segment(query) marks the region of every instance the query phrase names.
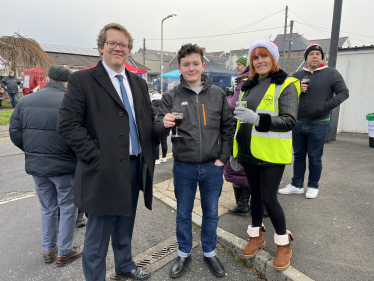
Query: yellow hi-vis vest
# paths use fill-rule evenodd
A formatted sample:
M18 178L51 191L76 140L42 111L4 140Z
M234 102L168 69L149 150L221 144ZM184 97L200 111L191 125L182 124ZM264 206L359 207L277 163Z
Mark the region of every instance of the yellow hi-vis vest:
M275 132L271 131L267 132L258 132L253 125L252 129L251 144L251 153L256 158L267 162L281 164L290 164L292 160L292 131L286 132ZM299 98L301 91L301 85L298 79L290 77L281 85L270 84L270 85L261 102L256 110L256 113L266 113L272 116L279 116L279 111L278 100L284 89L289 85L293 83L295 85ZM238 143L236 137L242 123L237 122L236 130L234 138L233 149L233 155L236 159L238 155ZM242 99L244 93L242 93L241 98Z

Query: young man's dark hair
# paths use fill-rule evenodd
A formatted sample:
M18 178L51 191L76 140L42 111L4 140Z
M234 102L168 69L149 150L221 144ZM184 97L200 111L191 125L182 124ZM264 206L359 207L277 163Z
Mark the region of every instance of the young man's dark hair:
M181 59L185 57L187 55L194 53L196 53L200 55L202 63L204 63L203 58L203 52L201 48L196 44L187 43L189 44L184 44L178 52L178 65L180 65L180 63Z

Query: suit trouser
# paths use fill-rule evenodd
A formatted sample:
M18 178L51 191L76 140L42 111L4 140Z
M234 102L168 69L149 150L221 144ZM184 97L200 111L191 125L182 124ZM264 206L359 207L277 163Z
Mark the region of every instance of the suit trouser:
M131 180L132 202L132 216L96 216L88 215L82 261L84 275L87 281L104 281L106 273L106 257L108 249L110 237L112 240L112 246L114 254L116 275L120 275L130 271L137 267L132 258L131 249L131 243L139 193L140 181L139 177L140 165L140 157L131 160Z
M77 209L74 205L74 175L64 175L66 176L50 177L45 177L33 176L35 187L41 206L42 228L42 245L45 252L53 251L57 243L59 255L69 255L73 248L73 242L75 227L75 223L77 215ZM58 226L58 206L61 210L60 224Z

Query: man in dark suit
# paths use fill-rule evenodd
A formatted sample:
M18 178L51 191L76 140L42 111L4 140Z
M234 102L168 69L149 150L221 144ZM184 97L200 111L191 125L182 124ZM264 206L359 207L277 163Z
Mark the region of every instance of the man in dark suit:
M152 126L154 115L150 101L146 82L142 78L124 69L124 63L130 54L133 44L133 39L127 30L118 23L107 24L100 32L97 41L99 50L103 58L94 68L72 74L69 79L69 86L61 106L57 130L73 149L79 159L75 177L75 203L78 208L88 214L87 227L82 259L85 278L90 281L104 281L106 272L105 261L110 238L112 239L112 247L114 252L116 279L131 278L135 280L144 280L150 277L150 274L136 267L131 254L131 243L139 191L143 191L146 208L151 209L152 201L152 183L155 159Z

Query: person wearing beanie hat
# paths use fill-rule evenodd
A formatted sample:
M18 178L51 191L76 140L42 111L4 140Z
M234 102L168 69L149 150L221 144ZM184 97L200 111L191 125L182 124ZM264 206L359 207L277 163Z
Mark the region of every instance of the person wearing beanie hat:
M49 68L48 73L48 77L53 80L55 81L64 82L68 82L68 79L70 75L72 72L71 70L64 66L58 65L53 65Z
M277 191L281 181L286 164L291 164L292 158L292 130L296 124L298 99L301 89L300 81L295 78L288 78L287 74L276 65L279 58L278 46L274 42L267 40L259 40L253 43L249 51L250 69L249 78L243 85L240 101L247 103L237 107L234 112L236 119L245 123L237 122L234 139L233 154L230 159L232 169L237 170L243 166L251 191L251 202L252 222L248 227L247 233L251 239L242 252L244 258L253 258L259 249L266 246L265 239L261 232L266 230L262 223L265 206L275 230L274 242L277 246L277 251L273 263L274 268L278 270L284 270L288 268L292 254L291 247L292 234L286 229L285 216L283 210L277 199ZM243 165L239 164L240 159Z
M324 58L324 51L316 42L312 42L306 49L304 55L307 66L292 75L302 81L302 93L300 98L297 123L292 133L293 137L294 160L293 169L293 177L291 183L284 188L279 190L279 194L304 194L304 179L306 168L306 156L308 155L309 166L308 189L305 196L309 199L315 199L319 192L319 182L322 171L322 158L324 145L329 135L331 129L330 116L331 110L338 106L349 97L349 91L340 73L334 68L330 68L326 65L322 63Z
M73 241L78 209L74 204L74 176L78 160L75 153L68 144L56 130L59 111L64 95L67 90L66 85L70 72L67 68L59 66L53 66L48 70L52 79L45 85L43 89L23 97L11 116L9 129L11 141L25 153L25 172L33 176L36 191L41 206L42 240L43 255L45 263L51 263L57 259L56 266L64 266L69 262L80 257L82 253L82 246L74 247ZM60 218L58 227L58 209L61 209ZM59 257L65 257L63 262L58 262Z
M224 176L226 181L232 183L236 203L237 204L229 209L229 214L242 216L249 217L250 213L249 199L251 192L243 167L237 171L234 171L231 166L229 161L224 168ZM245 81L248 79L249 67L247 67L247 57L242 56L237 59L236 63L236 67L239 76L235 80L235 91L233 95L229 95L227 99L230 109L233 112L236 106L236 102L238 101L241 89Z

